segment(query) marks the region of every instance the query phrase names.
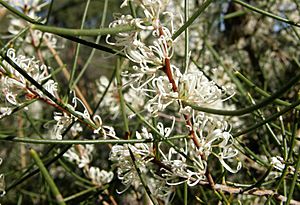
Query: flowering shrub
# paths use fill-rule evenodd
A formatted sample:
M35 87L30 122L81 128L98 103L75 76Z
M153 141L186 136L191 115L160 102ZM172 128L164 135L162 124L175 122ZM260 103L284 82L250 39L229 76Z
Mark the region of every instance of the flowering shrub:
M6 30L0 36L0 126L1 153L0 196L4 203L46 204L50 203L65 204L261 204L273 203L300 204L299 191L299 107L300 54L297 49L299 39L299 2L292 0L264 2L233 0L229 1L195 0L125 0L112 3L107 0L100 3L87 0L83 5L81 24L78 29L63 27L65 22L55 14L69 10L72 5L65 1L60 5L55 1L38 0L18 1L0 0L0 20L7 24ZM100 28L94 25L100 18L91 15L93 8L102 8Z

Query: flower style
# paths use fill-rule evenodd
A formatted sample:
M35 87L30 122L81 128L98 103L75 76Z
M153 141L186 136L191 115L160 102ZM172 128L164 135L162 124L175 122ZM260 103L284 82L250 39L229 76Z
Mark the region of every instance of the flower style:
M175 117L171 117L173 121L172 120L172 124L171 127L164 127L163 123L159 122L157 124L157 128L162 136L165 138L168 138L171 134L172 130L173 131L175 124Z

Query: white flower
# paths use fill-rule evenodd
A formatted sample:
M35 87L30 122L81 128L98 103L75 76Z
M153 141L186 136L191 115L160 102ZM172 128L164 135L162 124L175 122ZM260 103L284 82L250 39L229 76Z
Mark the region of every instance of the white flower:
M142 173L146 173L148 169L147 166L148 162L153 158L150 150L151 150L147 144L143 143L138 143L134 145L114 145L111 150L109 160L110 160L114 163L113 166L117 167L117 171L118 177L126 187L125 188L121 193L125 191L129 188L130 185L133 185L137 183L140 184L140 179L136 171L130 155L129 148L132 152L135 158L135 163Z
M152 81L152 84L154 88L152 91L152 92L156 93L156 96L155 96L147 102L147 105L146 105L149 112L154 114L158 112L158 111L162 111L168 106L172 103L177 100L178 96L178 93L173 91L172 86L172 85L169 81L168 77L166 76L161 76L156 78L155 77Z
M73 161L76 163L79 168L83 168L87 166L91 162L92 158L92 152L94 149L94 145L75 145L67 151L63 156L67 158L68 160Z
M160 52L160 47L156 47L154 46L148 47L144 44L139 41L140 40L135 40L132 44L125 47L125 53L128 58L133 62L138 63L140 66L141 72L146 73L152 73L162 67L163 61L163 55L161 51ZM159 44L156 45L159 46Z
M110 41L111 35L107 35L106 40L107 43L111 45L120 46L125 46L125 47L130 45L135 41L133 40L137 39L138 32L134 31L130 32L120 32L114 36L114 42ZM109 27L111 28L120 27L118 26L134 25L136 20L130 15L123 15L119 16L115 15L115 20L109 24Z
M56 48L57 46L57 41L58 41L56 37L53 34L42 32L39 30L34 30L33 33L32 37L35 42L35 45L38 45L43 42L40 42L40 40L43 40L53 48Z
M222 95L222 91L217 87L213 81L209 81L203 74L200 70L197 72L185 73L180 77L178 89L179 89L179 99L188 102L192 102L202 106L208 106L214 103L219 100L221 100Z
M38 12L39 12L50 2L47 0L8 0L8 2L11 6L15 7L19 10L23 12L28 16L34 19L38 19ZM18 19L13 16L11 16L10 25L9 23L8 31L12 34L16 35L17 34L29 24L26 21Z
M163 178L156 175L155 178L147 177L147 184L150 190L152 195L164 201L164 204L171 204L172 194L174 192L174 188L166 183L166 182Z
M282 171L285 167L285 164L281 163L284 161L282 157L278 156L274 157L272 157L271 160L271 165L273 165L275 169L280 170L278 171Z
M13 109L9 107L0 107L0 119L11 114Z
M3 73L3 75L0 75L1 87L1 91L4 95L6 99L10 104L15 105L19 105L21 102L20 96L24 96L31 98L41 96L39 97L47 98L42 92L35 87L30 85L30 83L18 72L11 66L6 62L4 63L5 68L0 68L0 73ZM40 84L44 83L43 87L54 96L58 95L57 94L57 83L50 79L49 71L48 73L49 68L44 65L39 65L39 63L34 57L30 58L22 55L17 55L14 49L10 48L7 52L7 56L22 69L37 82Z
M192 117L194 122L193 129L196 136L200 142L200 147L198 147L198 151L199 155L204 156L206 159L209 155L214 154L218 158L220 162L224 167L226 169L232 173L235 173L241 169L241 162L238 162L237 167L234 171L224 160L230 160L234 158L238 154L238 150L233 147L233 142L234 140L230 132L226 131L228 125L226 121L222 122L212 117L206 116L202 113L198 113L195 118L195 112ZM218 152L216 154L213 150L214 147L219 149L214 149Z
M81 125L79 124L81 123L76 123L71 127L70 132L71 130L71 134L74 138L76 136L83 131L83 129Z
M92 181L95 185L101 186L105 184L110 183L112 180L114 175L113 172L110 171L108 172L104 170L101 170L97 167L92 167L94 166L90 167L88 168L90 169L85 170L86 174Z
M151 73L156 71L164 66L165 60L167 58L171 58L173 53L172 44L172 39L164 36L160 36L158 39L153 42L153 45L147 46L143 43L138 40L134 40L133 44L129 45L125 48L125 53L128 58L132 61L136 63L140 63L141 71L145 73L147 71Z
M141 6L145 15L146 18L152 20L159 19L159 16L164 7L168 4L168 0L124 0L124 1L121 6L121 8L126 6L128 5L128 1L131 1L137 5Z
M119 96L116 84L115 82L111 84L106 93L100 105L100 108L105 108L106 111L107 109L112 116L112 119L115 119L119 114L120 107L119 106ZM97 87L98 91L98 98L102 97L102 96L109 85L109 81L107 77L105 76L101 76L96 82Z
M141 133L137 131L136 132L136 138L139 139L153 139L153 137L151 133L149 133L145 127L142 127L142 133Z
M120 101L117 84L115 80L110 86L107 91L100 105L100 108L103 108L103 110L108 111L108 109L112 119L116 119L119 116L120 112ZM144 107L145 96L144 93L139 90L129 86L126 87L127 81L127 77L122 77L122 82L124 86L123 93L124 100L129 104L135 109L139 109ZM99 99L103 95L109 84L107 77L103 76L101 76L99 80L96 83L99 93L98 95ZM132 114L132 113L129 109L125 109L128 114Z
M116 135L114 128L110 126L103 126L103 134L104 134L103 138L106 139L107 137L115 139L119 139L118 138Z
M128 87L128 89L123 93L124 99L127 103L128 103L135 109L139 109L144 107L145 101L145 95L141 92L138 90L133 89L132 87Z
M46 0L7 0L9 4L15 7L19 7L19 9L25 9L25 7L29 10L36 12L36 11L40 11L42 7L48 4L50 2Z
M58 88L57 87L58 83L51 79L47 81L43 86L48 92L54 96L57 96L57 92Z
M51 131L50 137L53 139L56 139L61 140L62 138L62 134L65 128L69 126L72 122L75 119L71 117L71 116L64 112L65 113L54 112L54 119L56 122L56 123Z
M186 182L190 186L194 186L200 182L206 179L205 174L205 172L206 166L202 167L196 165L200 163L197 163L193 166L188 165L186 162L186 158L179 153L172 147L169 150L168 157L166 157L164 153L159 149L161 154L163 158L162 162L168 166L171 167L171 170L167 170L163 168L162 168L167 172L163 174L168 185L177 185ZM197 159L201 161L201 157ZM199 164L203 164L202 162Z
M276 170L271 172L271 174L276 176L280 176L282 171L284 170L287 165L284 163L284 159L282 157L278 156L274 157L271 157L271 161L270 163ZM295 172L295 168L292 166L288 166L287 169L288 173L293 175Z
M172 126L170 127L164 127L163 123L159 122L157 124L157 128L162 136L166 138L168 138L173 130L174 129L175 121L175 117L172 117Z

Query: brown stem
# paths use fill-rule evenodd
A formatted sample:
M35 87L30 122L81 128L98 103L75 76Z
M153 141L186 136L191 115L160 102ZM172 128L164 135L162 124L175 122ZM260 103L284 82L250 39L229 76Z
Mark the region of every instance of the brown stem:
M31 93L30 96L31 99L37 99L41 100L51 106L59 110L64 113L66 113L70 115L72 115L69 111L63 108L55 103L54 103L50 100L44 97L40 96L37 92L32 89L28 87L26 89ZM78 120L79 121L88 126L89 128L94 129L96 129L92 127L92 126L82 120L83 119L77 118ZM29 97L29 94L28 95Z
M172 90L175 92L179 91L178 90L178 88L173 77L172 70L171 72L171 67L170 58L167 57L165 60L165 64L163 68L164 73L166 74L169 80L169 81L172 85ZM189 135L191 136L193 141L197 148L198 148L202 145L201 144L199 140L195 134L193 129L192 128L192 123L187 114L182 115L184 116L186 123L187 126L189 127L190 131Z
M207 167L206 170L205 175L211 188L214 189L215 189L215 183L213 179L211 173L210 175L209 167ZM205 155L204 157L204 154L199 155L201 156L201 159L206 161L207 159Z
M165 57L165 60L164 65L162 69L163 71L167 76L169 81L172 85L172 88L173 92L178 92L178 88L172 74L170 58L169 57ZM187 114L183 114L187 126L190 130L189 136L190 135L194 143L197 148L201 147L201 143L195 133L192 127L193 126L191 121L188 115ZM212 189L213 187L214 189L215 184L213 179L210 173L208 167L205 174L208 181ZM161 26L160 28L159 26L159 34L160 36L164 35L164 33ZM204 159L206 157L201 155L201 158ZM165 49L165 53L167 53L167 48L163 48Z
M37 44L36 46L35 40L35 36L32 30L32 29L29 30L31 38L31 43L34 48L36 53L37 53L38 57L42 64L45 64L43 56L40 49L39 49Z
M275 191L271 190L258 189L256 188L243 192L243 188L233 187L227 185L219 184L215 184L214 189L214 190L226 192L230 194L235 194L252 195L261 197L262 196L267 196L265 197L271 196L275 198L277 200L282 202L286 202L288 198L279 194ZM300 202L295 200L291 200L290 204L296 205L300 205ZM208 186L211 188L209 183L207 182L199 182L201 185Z
M66 67L62 61L60 57L56 51L45 38L44 40L48 48L54 57L59 66L63 68L63 73L66 79L69 80L70 76L70 75ZM90 115L93 113L93 112L89 104L82 93L78 87L79 86L75 86L75 91L80 100L81 100L87 109Z
M179 91L178 90L177 86L173 77L172 71L171 70L171 66L169 57L168 56L165 60L165 64L163 68L163 70L167 76L169 81L172 85L172 90L175 92Z

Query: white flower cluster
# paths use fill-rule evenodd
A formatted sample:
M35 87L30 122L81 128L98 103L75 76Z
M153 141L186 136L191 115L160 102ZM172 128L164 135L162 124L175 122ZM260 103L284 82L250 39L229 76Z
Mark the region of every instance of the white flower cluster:
M215 82L208 79L201 71L192 68L180 69L176 66L172 64L171 59L176 48L176 42L172 41L173 27L173 16L175 15L170 12L164 12L168 1L156 0L132 0L131 2L136 6L140 6L145 15L140 18L135 18L130 15L122 15L110 24L110 27L115 27L127 25L133 25L137 27L137 30L130 32L122 32L113 37L107 36L107 43L117 46L121 46L127 57L134 64L132 73L129 69L122 74L130 79L132 89L142 92L151 99L146 104L146 109L150 112L152 116L156 116L167 108L171 104L179 106L178 109L183 116L190 135L194 142L192 146L187 143L180 142L178 146L185 146L185 149L179 148L178 150L171 147L167 148L160 143L157 151L161 157L159 160L155 157L153 145L144 144L126 145L114 145L111 151L110 158L114 163L117 168L118 177L125 186L140 184L136 170L134 168L129 149L132 151L135 157L135 163L142 173L148 176L152 166L158 160L160 169L163 173L152 178L157 179L164 180L166 186L176 185L186 181L191 187L206 179L207 160L210 155L215 156L225 168L231 173L235 173L242 167L239 161L235 170L228 165L228 161L236 164L233 159L237 156L238 152L233 145L234 141L227 124L222 118L196 111L189 107L184 106L184 102L193 103L200 106L209 107L214 107L224 101L224 92L217 86ZM163 137L168 138L174 127L175 119L171 128L164 129L163 123L158 123L157 128ZM139 138L152 139L152 135L144 127L141 133L137 132L135 137ZM120 7L128 6L128 0L125 0ZM191 156L193 163L186 159ZM186 70L184 73L180 70Z
M139 65L134 67L136 73L130 73L129 75L133 80L135 82L139 82L145 76L151 76L150 79L154 78L158 69L162 69L164 62L172 56L173 51L171 35L172 36L171 30L161 24L159 18L164 7L167 1L144 1L132 1L142 7L145 15L143 18L134 18L130 15L123 15L119 17L109 25L111 28L127 25L133 25L140 29L139 30L127 33L120 33L115 36L113 42L109 34L106 39L107 43L117 46L122 46L127 57L133 62ZM148 37L149 33L155 38L152 45L148 45L144 43L144 39ZM127 5L128 1L124 1L122 7ZM139 88L146 84L143 82L141 86L139 83ZM166 15L170 13L162 13Z
M271 164L274 168L274 169L270 174L268 177L268 178L277 177L281 176L282 172L285 168L287 165L287 173L293 175L295 174L295 168L293 166L286 164L286 163L283 158L279 156L274 156L276 157L271 157L270 162L270 166Z
M72 110L79 116L91 122L93 121L97 127L98 128L94 129L94 134L101 134L103 138L107 138L108 137L112 138L116 138L116 134L113 128L102 124L102 120L100 116L99 115L95 115L92 117L89 113L86 107L82 101L74 95L73 99L72 100L72 105L67 103L67 107L71 110ZM53 127L50 134L51 138L61 140L63 136L62 135L65 130L73 121L77 120L77 117L67 112L54 112L54 119L56 123ZM71 131L72 137L75 137L83 130L80 124L76 123L73 127L72 125ZM83 107L83 111L80 111L76 109L78 107L78 103L80 103L80 106Z
M105 97L102 101L100 105L100 109L104 110L105 112L109 112L112 117L112 119L116 119L117 117L120 113L120 104L120 100L118 91L118 87L116 81L112 82L109 88L106 88L109 86L109 81L106 76L101 76L96 82L96 83L98 90L97 95L100 99L107 89L108 89L105 95ZM128 103L130 103L133 108L136 109L141 109L144 105L145 97L142 93L137 90L136 90L131 87L127 86L128 87L123 87L123 92L124 100ZM127 84L127 80L124 76L122 79L122 83L126 85ZM126 111L128 114L132 114L132 112L127 109Z
M22 75L8 63L4 60L3 67L0 65L0 80L1 84L0 87L1 95L5 98L4 106L1 105L0 114L0 118L11 114L13 107L22 105L26 100L33 99L40 99L49 104L55 107L57 106L54 102L41 91L34 86ZM42 65L40 67L39 62L34 57L28 58L22 55L17 55L14 49L10 48L7 52L7 57L11 60L24 71L34 80L41 85L46 90L56 98L59 99L57 92L57 83L51 79L48 66ZM68 104L66 105L68 109L73 111L79 116L92 122L92 121L96 123L97 127L94 131L95 134L102 134L106 137L106 131L103 129L101 116L97 115L91 117L87 109L82 101L74 95L72 101L72 105ZM71 124L71 122L78 118L64 110L63 113L54 112L54 119L56 123L50 136L55 139L62 139L62 133L67 126ZM79 106L83 107L83 112L77 110ZM108 135L115 136L115 134L108 131ZM10 106L7 106L8 102Z
M193 117L193 124L192 129L197 136L199 140L201 145L198 150L198 153L203 156L207 157L212 154L216 156L224 167L231 173L235 173L240 170L241 166L241 162L238 162L237 167L234 171L224 160L230 160L237 156L238 150L234 148L234 143L233 145L234 140L232 136L229 131L228 125L225 121L221 121L211 116L204 115L203 113L198 113L194 112ZM215 147L218 150L214 150Z
M49 1L47 0L6 0L10 5L15 7L18 9L23 11L29 15L30 17L35 18L37 12L41 11L42 8L48 4L49 4Z
M111 150L109 159L114 162L113 166L117 167L117 171L118 177L126 187L124 191L132 184L134 184L138 181L139 177L135 169L133 168L134 166L133 162L131 158L129 148L133 154L135 158L135 162L139 168L141 172L147 173L148 169L146 167L153 158L152 151L152 144L150 145L143 143L138 143L134 145L127 144L123 145L114 145ZM142 128L142 133L136 132L137 139L153 139L152 134L148 132L146 128ZM139 184L137 182L137 187Z
M84 174L92 181L92 183L98 186L101 186L105 184L110 183L113 178L113 172L110 171L108 172L104 170L100 170L99 167L90 166L89 164L91 163L92 159L92 153L94 149L94 145L74 145L72 148L67 151L64 155L67 159L77 164L78 168L83 169Z
M24 99L30 99L40 97L45 97L44 94L37 89L33 86L18 72L8 63L4 61L3 66L0 66L0 71L1 93L4 97L6 101L11 105L1 108L1 112L3 116L8 115L11 111L10 106L17 106L21 105ZM57 83L52 80L49 74L49 69L51 69L44 65L40 66L38 61L33 57L32 58L28 58L22 55L17 55L14 49L10 48L7 52L7 56L16 64L21 68L37 82L43 85L46 90L54 96L58 95L57 94Z
M22 43L22 47L25 52L33 55L36 51L36 47L44 56L49 56L49 50L43 48L49 46L53 48L57 48L58 40L56 36L52 34L43 32L36 30L28 29L24 35L18 37L18 39L14 42L17 44ZM49 5L50 1L46 0L7 0L8 3L34 20L41 21L41 15L45 14L45 8ZM14 35L18 35L24 29L28 28L29 23L22 19L13 15L9 15L10 19L9 25L7 30L10 34ZM63 43L59 42L59 47L63 47Z
M79 168L82 168L86 166L91 162L92 158L92 151L94 150L94 146L92 145L75 145L67 151L64 155L64 157L68 158L70 161L74 161L77 164Z
M186 182L189 186L193 186L198 185L199 181L203 181L207 178L205 176L206 166L206 162L202 160L200 156L197 156L193 161L193 165L187 163L187 158L177 151L172 147L171 147L168 152L168 156L164 154L160 148L160 152L163 157L162 162L163 163L171 168L169 170L164 168L161 169L167 172L161 175L165 178L167 184L170 185L177 185Z
M148 145L144 144L140 144L136 146L128 145L114 145L112 148L109 159L115 163L114 166L118 167L117 171L118 177L126 187L124 190L125 192L129 186L133 184L133 185L138 186L139 184L139 177L137 172L134 168L134 165L131 158L129 149L132 151L135 157L135 162L139 168L142 173L146 173L148 169L147 168L146 166L151 158L151 153L149 148Z

